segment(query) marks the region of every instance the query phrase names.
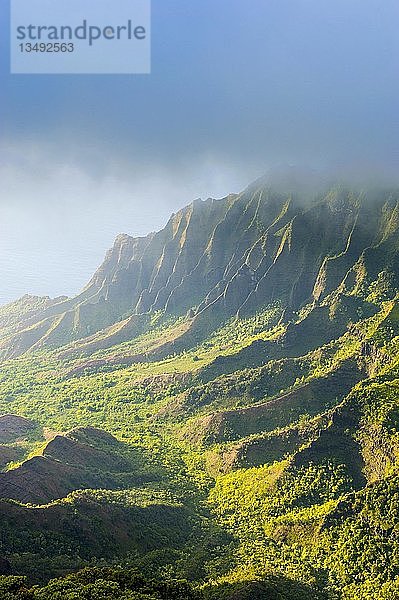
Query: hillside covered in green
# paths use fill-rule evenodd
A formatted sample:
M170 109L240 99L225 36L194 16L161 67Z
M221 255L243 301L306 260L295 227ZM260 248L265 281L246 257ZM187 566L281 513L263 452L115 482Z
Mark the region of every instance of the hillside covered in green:
M10 599L227 600L399 600L399 192L395 190L354 190L338 186L311 198L269 189L261 180L240 194L220 200L197 201L171 217L164 230L140 239L121 234L86 288L77 297L51 299L26 296L0 310L0 598Z

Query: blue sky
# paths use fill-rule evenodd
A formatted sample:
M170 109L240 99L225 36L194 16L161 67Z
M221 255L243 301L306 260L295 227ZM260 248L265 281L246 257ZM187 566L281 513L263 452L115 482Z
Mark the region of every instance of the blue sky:
M399 2L390 0L152 0L152 75L122 76L34 76L9 74L8 39L8 0L1 0L0 107L0 303L26 292L45 294L74 293L84 284L119 230L138 235L162 226L170 212L198 197L219 196L239 189L269 169L282 164L306 165L314 168L395 177L399 166Z

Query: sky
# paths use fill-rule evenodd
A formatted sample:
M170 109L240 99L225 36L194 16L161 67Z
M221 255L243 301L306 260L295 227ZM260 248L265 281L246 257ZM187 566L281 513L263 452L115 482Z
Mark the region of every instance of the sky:
M196 198L219 197L241 190L254 179L283 164L394 180L399 172L399 4L398 0L165 0L152 0L152 72L148 75L9 75L9 0L0 0L0 304L28 293L51 296L76 294L88 280L119 232L141 235L163 227L170 214Z

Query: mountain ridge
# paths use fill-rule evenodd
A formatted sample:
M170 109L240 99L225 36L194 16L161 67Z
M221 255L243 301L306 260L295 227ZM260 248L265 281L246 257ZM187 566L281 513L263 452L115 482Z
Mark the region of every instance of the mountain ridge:
M0 331L0 356L8 358L41 348L57 348L76 341L94 338L94 348L98 339L99 348L106 346L107 328L121 341L128 339L137 331L146 327L149 315L159 312L176 317L187 315L193 319L193 328L200 321L214 320L221 322L234 314L249 315L279 298L289 312L298 311L307 303L321 304L325 298L341 285L350 289L351 279L357 278L363 265L384 246L396 257L395 234L398 230L398 207L391 193L369 198L338 187L315 199L296 201L288 194L277 194L268 188L259 188L252 184L244 192L218 200L195 201L172 216L163 230L136 239L126 234L119 235L101 265L79 295L69 299L43 300L43 308L30 314L13 330ZM116 342L112 334L108 346Z
M193 581L201 596L221 600L246 599L252 592L288 600L300 597L325 600L391 600L399 589L396 551L399 434L399 191L359 191L336 187L316 197L274 192L256 182L241 194L192 204L171 217L165 229L140 239L121 234L84 290L75 298L43 299L28 297L0 310L0 439L0 492L13 498L1 502L0 550L9 571L43 581L100 561L138 569L163 581L166 572ZM140 526L151 535L150 547L140 533Z

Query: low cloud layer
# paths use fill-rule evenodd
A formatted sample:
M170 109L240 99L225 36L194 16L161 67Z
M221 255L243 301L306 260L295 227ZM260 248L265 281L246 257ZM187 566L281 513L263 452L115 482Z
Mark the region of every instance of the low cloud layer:
M336 0L329 2L310 0L206 0L188 3L180 0L152 0L152 73L148 76L13 76L9 74L8 35L8 2L0 3L0 84L1 90L0 133L0 303L27 292L50 295L75 293L86 282L119 231L140 235L163 226L170 213L198 197L221 196L241 189L257 177L279 165L309 165L318 172L366 184L396 181L399 170L399 37L397 33L399 10L398 0Z
M179 163L174 170L154 165L113 164L106 155L102 156L102 169L97 156L94 169L84 168L78 159L74 160L71 156L60 161L54 160L53 148L26 143L22 144L4 144L0 149L1 160L0 175L1 188L0 213L0 304L28 293L53 296L76 293L87 281L118 233L124 232L136 236L143 235L163 227L171 213L184 206L196 198L221 197L233 191L239 191L253 178L262 173L255 170L240 170L235 166L222 164L215 158L204 158L201 165L190 166Z

